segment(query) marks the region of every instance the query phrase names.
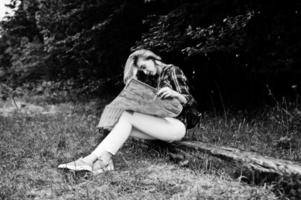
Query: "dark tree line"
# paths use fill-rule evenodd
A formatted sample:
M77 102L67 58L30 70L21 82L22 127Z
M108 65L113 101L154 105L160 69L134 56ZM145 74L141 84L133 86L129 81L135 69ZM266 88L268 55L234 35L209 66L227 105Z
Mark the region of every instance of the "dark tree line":
M122 87L121 78L123 64L131 51L140 48L149 48L162 56L166 62L174 63L182 68L190 79L192 90L203 108L219 108L261 105L270 102L272 93L276 98L287 97L295 100L300 90L301 62L300 58L301 36L301 3L297 1L273 1L229 0L118 0L114 1L106 0L89 0L85 1L73 0L12 0L9 6L16 9L15 15L1 22L0 57L0 79L16 86L25 82L41 80L54 80L59 81L72 79L84 82L93 80L116 85Z

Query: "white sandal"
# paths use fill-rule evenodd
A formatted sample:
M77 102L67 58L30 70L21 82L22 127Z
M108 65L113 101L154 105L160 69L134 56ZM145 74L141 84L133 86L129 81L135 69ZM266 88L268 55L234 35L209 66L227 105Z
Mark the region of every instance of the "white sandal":
M92 170L93 175L97 175L103 173L107 171L111 171L114 170L114 166L113 161L111 158L110 161L106 164L104 165L102 160L100 158L94 162Z
M92 171L92 166L83 160L82 156L81 158L78 159L74 161L67 163L61 164L57 167L60 169L67 169L77 171L88 171L92 172L93 170Z

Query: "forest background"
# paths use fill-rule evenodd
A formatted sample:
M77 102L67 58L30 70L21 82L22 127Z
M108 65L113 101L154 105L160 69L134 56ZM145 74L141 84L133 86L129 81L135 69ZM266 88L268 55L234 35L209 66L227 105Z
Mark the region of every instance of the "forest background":
M301 161L301 110L300 106L301 80L301 1L217 0L14 0L6 6L15 13L6 17L0 23L0 153L0 199L66 199L71 196L75 199L96 199L114 199L118 198L133 199L148 197L152 199L175 199L181 195L188 199L192 197L210 199L275 199L274 194L283 199L301 199L301 176L268 180L259 175L259 182L241 173L241 167L231 167L206 155L199 161L186 163L192 176L187 176L188 171L178 165L171 165L167 152L158 151L151 146L147 148L130 141L116 159L116 172L88 181L70 177L70 181L55 168L60 163L73 160L89 152L106 135L95 128L104 106L118 94L124 86L122 79L124 64L129 54L136 49L147 48L160 55L166 63L178 65L188 77L192 94L198 100L201 113L200 123L186 134L185 139L257 152L262 155L299 162ZM241 184L241 180L250 183L251 187ZM174 166L178 171L181 176L175 176ZM151 171L159 176L149 177ZM227 178L230 173L229 181L219 184ZM147 78L139 73L139 78ZM211 180L206 179L208 173Z
M192 92L200 103L200 109L206 110L251 109L284 100L295 101L299 99L301 70L300 65L301 2L295 1L289 2L281 1L243 1L233 0L229 1L219 0L118 0L114 1L106 0L89 0L85 1L71 0L12 0L8 7L15 10L15 15L6 17L1 23L0 54L0 81L19 91L36 90L36 92L53 91L59 88L78 97L82 94L96 96L107 94L117 94L123 86L122 79L123 65L131 51L141 48L148 48L162 56L165 62L176 64L182 68L190 81Z

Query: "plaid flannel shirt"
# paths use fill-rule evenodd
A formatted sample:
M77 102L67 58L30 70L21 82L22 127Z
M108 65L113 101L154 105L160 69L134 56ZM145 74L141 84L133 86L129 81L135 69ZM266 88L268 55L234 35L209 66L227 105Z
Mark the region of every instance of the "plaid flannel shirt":
M179 67L172 65L164 65L161 73L158 79L158 89L165 87L168 87L178 92L183 95L186 99L187 101L183 106L183 110L180 115L176 118L183 122L186 126L187 124L187 118L185 113L186 105L189 104L193 97L190 93L189 88L187 83L187 79L183 72Z
M183 72L179 67L172 65L165 65L167 66L163 66L163 68L158 80L158 88L168 87L176 91L184 96L187 101L186 105L188 103L189 103L192 98L191 93L190 95L189 88L187 83L187 79Z

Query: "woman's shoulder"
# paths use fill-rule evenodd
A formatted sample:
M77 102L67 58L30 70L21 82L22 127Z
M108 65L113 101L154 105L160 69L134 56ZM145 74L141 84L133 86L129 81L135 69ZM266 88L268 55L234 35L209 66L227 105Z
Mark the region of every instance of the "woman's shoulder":
M164 67L166 71L170 72L181 71L182 71L180 67L176 65L172 64L166 64Z
M177 76L178 77L180 77L185 76L183 71L179 66L172 64L170 64L168 69L168 73L171 74L173 74Z

